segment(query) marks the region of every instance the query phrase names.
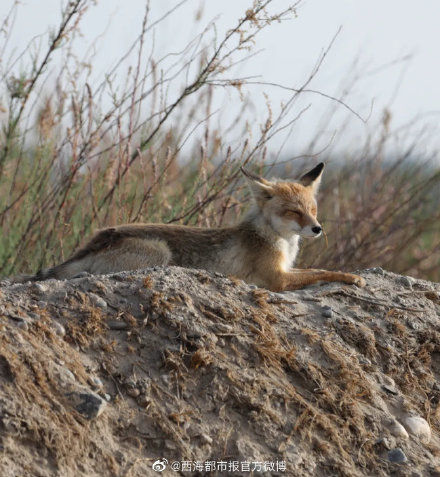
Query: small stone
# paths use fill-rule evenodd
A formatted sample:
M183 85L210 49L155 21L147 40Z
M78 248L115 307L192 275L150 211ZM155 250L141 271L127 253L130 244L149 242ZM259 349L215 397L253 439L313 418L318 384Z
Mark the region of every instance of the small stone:
M205 443L208 444L212 444L213 440L208 434L204 433L203 432L200 436L201 440Z
M173 441L166 439L164 445L165 449L172 451L177 450L177 446L176 445Z
M21 329L25 331L28 331L29 327L29 325L26 320L20 319L16 321L16 326Z
M65 336L66 332L66 331L63 325L57 321L53 320L52 323L52 325L56 334L62 337Z
M104 397L106 400L106 401L110 402L111 400L111 395L107 393L106 394L105 392Z
M103 309L107 308L107 304L105 300L99 296L94 293L90 293L89 296L94 305L98 307Z
M124 330L128 328L127 322L115 320L111 320L107 322L107 326L112 330Z
M374 267L376 268L372 268L371 271L376 274L382 276L386 275L385 274L384 270L380 267Z
M95 376L91 376L90 379L91 384L95 387L97 388L101 388L103 387L103 383L101 379L100 378Z
M408 319L407 322L408 327L416 331L421 329L422 327L423 326L416 321L411 319Z
M139 396L140 394L140 390L136 388L128 388L127 390L127 394L132 397L135 398Z
M331 307L327 305L326 305L321 308L322 317L323 316L327 318L332 318L333 316L333 311Z
M398 391L392 386L387 384L385 384L380 387L386 392L393 395L398 395Z
M75 408L80 413L90 420L98 417L104 410L106 403L99 395L91 391L86 388L82 388L81 390L70 392L65 395L70 399L72 404Z
M138 399L137 401L140 406L145 407L149 405L151 401L151 400L148 396L144 395L141 395Z
M393 419L390 424L389 426L389 430L391 434L395 437L400 438L407 440L409 437L408 433L404 427L397 420Z
M34 283L33 286L34 290L41 293L45 293L49 290L48 286L41 283Z
M137 380L136 387L138 387L139 388L141 392L145 394L149 392L151 385L151 378L144 377Z
M273 299L276 300L285 300L285 298L286 298L284 293L269 292L268 296Z
M415 282L414 278L406 276L399 276L397 280L400 284L408 288L412 288L413 283Z
M371 365L371 361L366 357L361 355L359 357L358 355L358 360L359 364L363 365L367 365L367 366Z
M393 449L388 452L388 459L390 462L397 463L404 463L408 460L406 456L403 451L399 448L395 448L397 449Z
M388 450L392 447L391 443L389 438L385 437L380 437L382 438L377 439L375 443L383 447ZM394 441L393 444L394 446Z
M430 442L431 436L431 430L429 425L427 421L423 418L419 416L408 416L403 420L403 424L406 429L408 433L418 438L421 442L426 443Z
M250 284L249 287L251 290L254 290L258 288L256 285L252 284Z
M32 312L28 312L28 316L33 319L35 320L39 320L40 319L40 315L38 313Z
M54 371L59 381L61 388L69 390L74 388L71 387L76 385L76 380L75 376L69 369L64 366L59 365L55 367Z

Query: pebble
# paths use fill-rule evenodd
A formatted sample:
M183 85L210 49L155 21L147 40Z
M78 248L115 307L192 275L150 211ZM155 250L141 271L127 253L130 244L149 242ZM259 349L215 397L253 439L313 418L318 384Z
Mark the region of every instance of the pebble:
M107 326L112 330L124 330L128 328L127 322L115 320L111 320L107 322Z
M136 388L128 388L127 390L127 394L132 397L135 398L139 396L140 394L140 390Z
M268 296L273 299L278 300L285 300L286 298L285 294L283 293L269 292Z
M200 436L203 442L208 444L212 444L213 440L208 434L204 433L203 432Z
M408 433L420 439L421 442L426 443L430 442L431 436L431 429L427 421L423 418L419 416L408 416L403 420L403 424L406 429Z
M385 274L384 270L380 267L375 267L371 269L372 272L378 275L384 276Z
M394 395L398 395L398 391L392 386L387 384L385 384L381 386L383 390L390 394Z
M370 360L364 356L360 355L359 354L358 359L359 364L363 365L367 365L368 366L372 364Z
M406 456L403 451L399 448L391 449L388 453L388 459L390 462L397 463L404 463L408 460Z
M32 312L28 312L28 316L33 319L35 320L39 320L40 319L40 315L38 313Z
M16 321L16 326L21 329L25 331L28 331L29 327L29 323L28 325L27 321L21 319Z
M55 371L57 377L59 381L60 386L64 389L71 389L73 385L74 387L76 384L76 379L74 375L69 369L64 366L59 365L61 366L56 366Z
M91 391L85 391L81 392L71 393L72 394L76 394L76 396L71 396L78 402L75 406L76 410L85 416L89 420L93 419L99 416L104 410L106 406L106 401L97 394Z
M100 378L95 376L91 376L90 379L91 382L93 386L97 388L101 388L103 387L103 383L101 379Z
M150 397L145 395L141 395L137 401L138 405L144 407L148 406L149 405L151 401Z
M401 424L396 420L394 418L389 427L390 432L394 437L401 438L407 440L409 437L408 433L402 424Z
M103 298L99 296L94 293L90 293L89 296L91 300L94 304L96 306L103 309L107 308L107 303Z
M60 323L54 320L52 321L52 325L56 334L62 337L65 336L66 332L66 331L63 325Z
M421 329L422 327L423 326L416 321L411 319L408 319L407 322L408 327L416 331Z
M415 279L411 277L405 276L401 276L397 278L398 283L408 288L412 288L412 286L415 281Z
M322 317L323 316L327 318L332 318L333 316L333 311L331 307L327 305L326 305L321 308Z
M166 439L164 443L165 450L166 449L170 451L173 451L177 449L177 447L176 445L173 441Z
M41 293L45 293L49 290L48 286L40 283L34 283L33 287L34 289L35 290Z

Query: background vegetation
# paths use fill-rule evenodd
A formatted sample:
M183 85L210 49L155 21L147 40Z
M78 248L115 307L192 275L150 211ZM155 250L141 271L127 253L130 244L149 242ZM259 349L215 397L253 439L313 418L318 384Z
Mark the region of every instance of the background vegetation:
M240 102L243 110L249 106L242 91L255 85L252 78L233 77L234 66L245 60L252 61L254 38L264 29L295 14L295 4L274 13L271 0L255 2L221 39L216 36L214 24L209 24L178 52L170 52L160 58L154 58L151 36L165 18L178 14L178 5L153 23L147 2L142 28L137 39L98 82L92 81L93 57L77 58L74 46L79 37L81 22L91 2L87 0L77 0L66 3L59 25L43 36L47 41L46 47L31 42L25 51L7 58L3 56L11 33L17 3L1 26L0 51L4 59L0 64L0 275L33 271L66 258L94 229L123 222L159 222L219 226L230 223L244 212L248 198L238 169L243 164L264 175L291 176L321 160L329 162L321 191L320 216L327 238L305 243L299 265L346 270L375 266L440 281L440 251L439 166L424 157L420 138L394 154L389 154L396 132L390 129L391 112L385 111L382 122L365 142L342 158L329 157L325 149L318 155L306 151L293 157L282 152L268 153L267 145L274 136L292 130L303 111L297 104L298 98L307 93L321 94L308 88L328 52L323 53L310 77L297 89L287 88L285 102L275 109L270 102L270 84L267 95L267 120L256 129L243 120L241 115L214 125L214 92L218 89L232 90L229 101ZM354 121L358 115L341 98L330 98L336 107L345 107ZM237 140L228 144L225 138L233 130L237 132Z

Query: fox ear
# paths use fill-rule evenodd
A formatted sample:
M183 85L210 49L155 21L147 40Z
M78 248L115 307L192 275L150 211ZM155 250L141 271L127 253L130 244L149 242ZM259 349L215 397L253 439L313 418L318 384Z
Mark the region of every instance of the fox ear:
M273 195L273 191L271 183L265 179L250 172L242 167L240 169L243 174L246 178L251 191L253 195L256 200L266 199L270 199Z
M324 163L320 163L300 178L300 183L305 186L309 186L313 188L314 191L316 191L320 185L322 174L324 167Z

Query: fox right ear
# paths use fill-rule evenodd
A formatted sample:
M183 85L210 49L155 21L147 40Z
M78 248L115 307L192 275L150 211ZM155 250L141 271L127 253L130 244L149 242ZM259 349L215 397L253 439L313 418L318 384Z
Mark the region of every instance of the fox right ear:
M252 194L257 201L263 199L268 200L273 196L273 192L272 185L269 181L250 172L242 167L239 167L241 171L246 178Z
M316 192L318 188L321 181L322 174L324 167L324 163L320 163L300 178L300 183L306 186L310 186Z

